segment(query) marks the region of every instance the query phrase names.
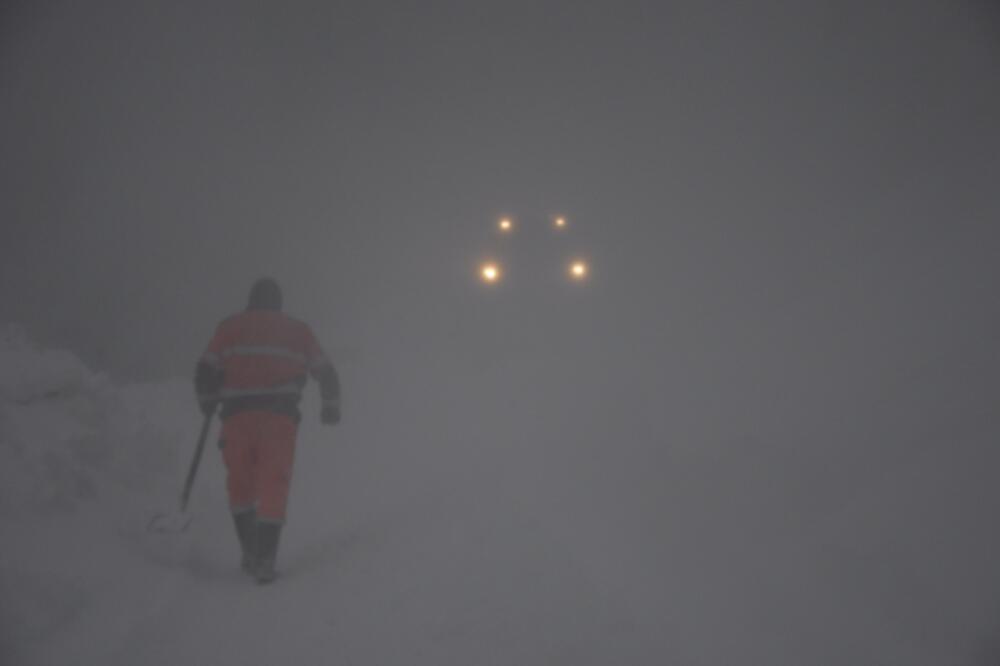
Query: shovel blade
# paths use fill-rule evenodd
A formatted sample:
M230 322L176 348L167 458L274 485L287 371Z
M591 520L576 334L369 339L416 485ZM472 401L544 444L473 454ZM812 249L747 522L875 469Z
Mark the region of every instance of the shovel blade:
M147 531L163 534L172 534L186 532L191 523L193 518L191 514L184 512L163 512L155 514L151 517L147 524Z

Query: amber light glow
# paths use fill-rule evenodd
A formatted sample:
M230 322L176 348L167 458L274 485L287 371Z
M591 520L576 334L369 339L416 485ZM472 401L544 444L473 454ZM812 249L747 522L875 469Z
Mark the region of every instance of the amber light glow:
M571 263L569 270L570 276L576 280L581 280L587 277L589 270L588 265L583 261L578 260Z
M480 271L480 275L483 281L490 283L495 283L500 279L501 273L499 266L496 264L491 262L482 265Z
M555 218L554 223L557 228L565 228L567 223L565 218L560 216Z
M508 218L504 218L500 220L498 225L500 230L503 232L510 232L513 227L512 221Z

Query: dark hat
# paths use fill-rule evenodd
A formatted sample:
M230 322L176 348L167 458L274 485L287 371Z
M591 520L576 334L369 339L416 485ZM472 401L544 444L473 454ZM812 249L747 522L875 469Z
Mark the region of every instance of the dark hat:
M250 292L247 309L282 310L282 292L277 282L273 278L265 277L257 280L253 285Z

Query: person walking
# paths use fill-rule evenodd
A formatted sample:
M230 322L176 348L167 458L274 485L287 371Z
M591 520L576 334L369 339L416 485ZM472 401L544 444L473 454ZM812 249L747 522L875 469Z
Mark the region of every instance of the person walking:
M262 584L270 583L277 577L275 562L290 488L301 395L310 374L318 383L322 401L321 423L335 426L340 420L340 385L336 370L319 345L309 325L282 313L282 292L276 280L262 277L252 285L246 310L222 320L196 366L195 389L202 413L208 416L221 406L222 433L219 442L227 472L228 499L242 553L241 568Z

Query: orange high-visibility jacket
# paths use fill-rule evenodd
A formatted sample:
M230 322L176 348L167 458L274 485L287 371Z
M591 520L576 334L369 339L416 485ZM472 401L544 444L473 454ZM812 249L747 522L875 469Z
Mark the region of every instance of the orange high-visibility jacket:
M297 406L309 373L319 382L323 405L339 408L339 383L335 369L322 350L309 326L276 310L262 309L249 309L221 321L199 362L196 372L196 389L201 403L221 401L223 419L237 412L256 409L282 412L298 418Z

